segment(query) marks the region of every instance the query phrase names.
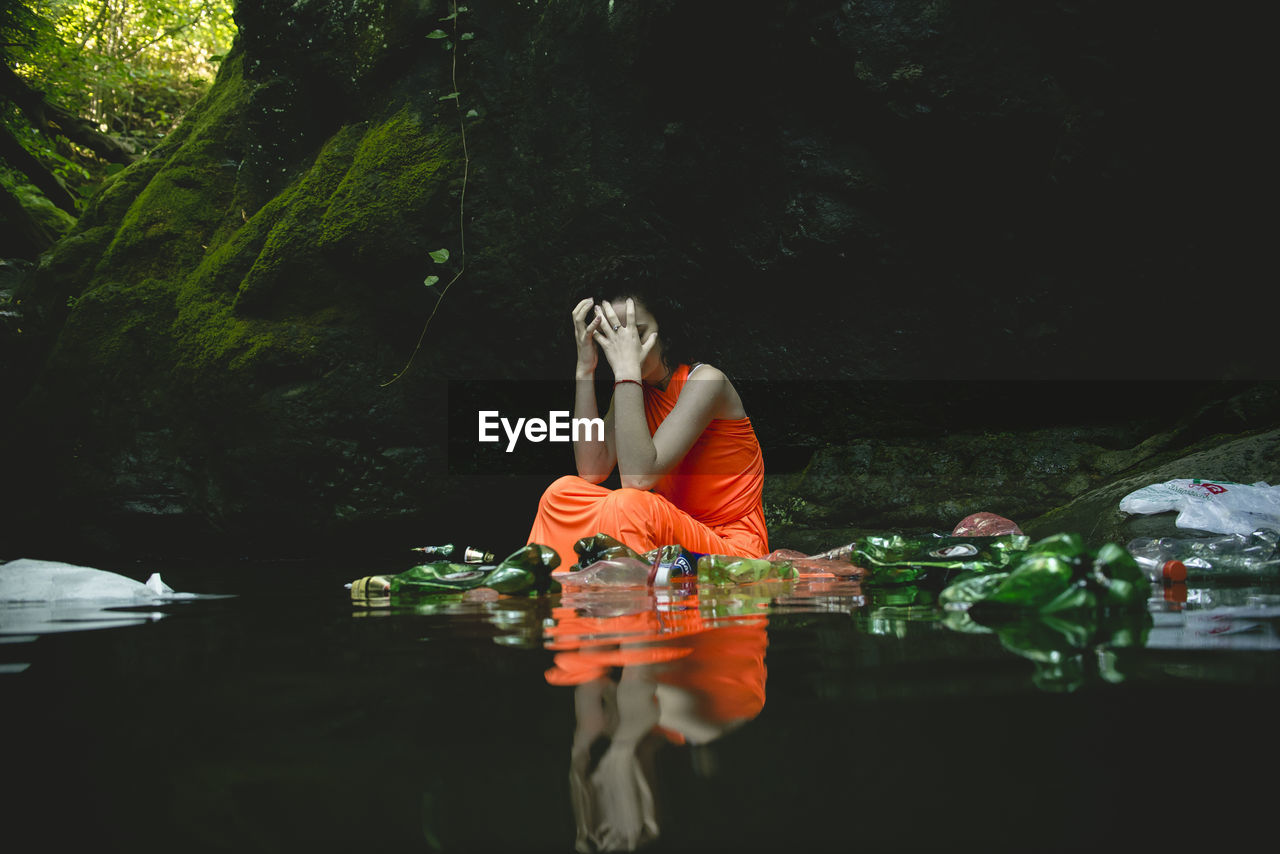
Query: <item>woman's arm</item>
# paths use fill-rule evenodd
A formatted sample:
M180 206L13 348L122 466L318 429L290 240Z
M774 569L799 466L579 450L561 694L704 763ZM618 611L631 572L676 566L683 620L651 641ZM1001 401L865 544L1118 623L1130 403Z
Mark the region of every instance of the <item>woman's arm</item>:
M594 381L598 355L594 334L602 322L598 313L593 313L594 300L588 298L581 301L572 312L577 352L577 362L575 370L575 392L574 419L599 417ZM605 440L596 439L591 430L583 431L583 438L574 438L574 456L578 475L593 483L599 483L605 480L614 468L616 457L609 441L612 433L612 406L605 422ZM589 321L588 314L594 314Z
M648 490L682 460L713 418L721 417L730 396L737 399L728 380L720 370L705 365L685 384L673 409L654 433L650 435L644 412L642 388L629 383L617 386L614 395L615 422L614 426L618 468L623 486Z

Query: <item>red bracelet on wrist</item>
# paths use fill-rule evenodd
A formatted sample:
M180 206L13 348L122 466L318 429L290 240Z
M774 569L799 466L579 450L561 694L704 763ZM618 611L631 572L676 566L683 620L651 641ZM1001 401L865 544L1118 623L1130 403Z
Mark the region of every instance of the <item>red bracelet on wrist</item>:
M642 387L643 389L643 383L640 381L632 379L621 379L615 381L614 386L615 390L619 384L626 383L633 383Z

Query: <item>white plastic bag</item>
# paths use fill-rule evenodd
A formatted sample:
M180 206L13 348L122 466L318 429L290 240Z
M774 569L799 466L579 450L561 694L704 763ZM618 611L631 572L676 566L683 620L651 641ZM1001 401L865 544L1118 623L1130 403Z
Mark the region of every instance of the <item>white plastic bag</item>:
M1176 479L1140 488L1121 499L1119 509L1125 513L1142 514L1179 511L1174 524L1178 527L1218 533L1247 535L1260 528L1280 530L1280 486L1273 487L1262 481L1249 485L1230 482L1195 479Z
M0 641L19 639L31 640L42 634L136 625L164 617L160 611L146 612L137 609L199 599L224 598L223 594L197 594L176 592L164 582L158 573L152 573L145 583L110 571L53 561L21 559L0 564ZM25 665L9 672L21 672Z
M143 583L110 571L52 561L25 559L0 564L0 602L60 602L78 600L107 600L132 603L146 603L170 600L195 598L195 594L177 593L164 582L158 573L152 573L147 582Z

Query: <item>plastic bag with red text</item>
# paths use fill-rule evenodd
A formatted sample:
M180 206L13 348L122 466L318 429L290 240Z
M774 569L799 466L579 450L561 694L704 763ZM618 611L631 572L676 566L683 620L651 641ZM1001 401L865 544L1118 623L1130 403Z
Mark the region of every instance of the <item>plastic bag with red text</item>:
M1280 530L1280 486L1273 487L1262 481L1250 485L1231 482L1196 479L1175 479L1141 488L1123 497L1118 505L1121 511L1133 514L1148 514L1177 511L1176 527L1228 534L1248 534L1261 528Z

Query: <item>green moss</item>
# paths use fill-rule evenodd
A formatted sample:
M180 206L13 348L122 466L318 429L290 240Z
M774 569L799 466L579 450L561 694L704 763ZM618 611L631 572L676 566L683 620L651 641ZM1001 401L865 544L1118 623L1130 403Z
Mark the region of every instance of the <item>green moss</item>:
M149 278L134 283L110 282L100 284L75 301L60 337L54 359L65 365L84 366L86 380L113 382L120 379L149 373L155 366L166 364L171 356L166 332L173 318L172 292L166 282Z
M455 126L425 126L423 117L405 107L386 122L370 130L361 141L351 168L333 195L320 225L321 245L343 244L353 237L373 231L383 232L385 236L410 232L412 222L445 188L458 165L459 153Z
M353 310L364 310L369 285L382 281L386 270L407 258L428 268L427 251L447 244L443 237L427 233L424 223L453 221L457 203L448 193L450 182L462 176L456 124L435 124L408 107L381 119L340 127L308 162L288 164L295 181L261 206L245 200L254 190L238 177L252 142L243 138L253 94L240 73L240 56L232 54L208 95L153 154L116 175L100 189L90 209L49 265L58 288L66 289L55 304L68 316L48 363L40 402L27 411L38 417L76 408L92 411L95 432L131 435L134 411L211 434L276 416L262 396L270 386L318 378L335 365L335 340L351 334Z
M329 199L349 168L361 135L361 127L350 126L340 129L322 148L311 167L288 187L264 206L246 225L246 240L257 245L255 258L238 282L235 308L243 314L263 309L277 293L288 289L291 276L302 274L297 268L314 252L316 222L323 216Z
M235 307L239 313L291 313L314 310L332 301L335 294L356 281L369 282L398 260L416 253L426 256L420 241L421 223L429 218L434 204L443 210L449 181L459 173L458 144L453 126L428 126L418 114L407 107L379 124L343 127L323 148L312 167L271 204L281 210L269 212L273 220L257 259L240 284Z
M240 71L240 57L233 57L225 64L209 94L197 104L179 128L147 158L164 164L158 169L131 167L140 174L125 176L122 189L136 183L137 178L149 176L120 219L120 226L104 255L103 270L128 270L140 278L147 275L173 280L197 265L208 247L214 233L235 212L230 209L234 193L238 150L234 143L237 114L243 110L249 96Z

